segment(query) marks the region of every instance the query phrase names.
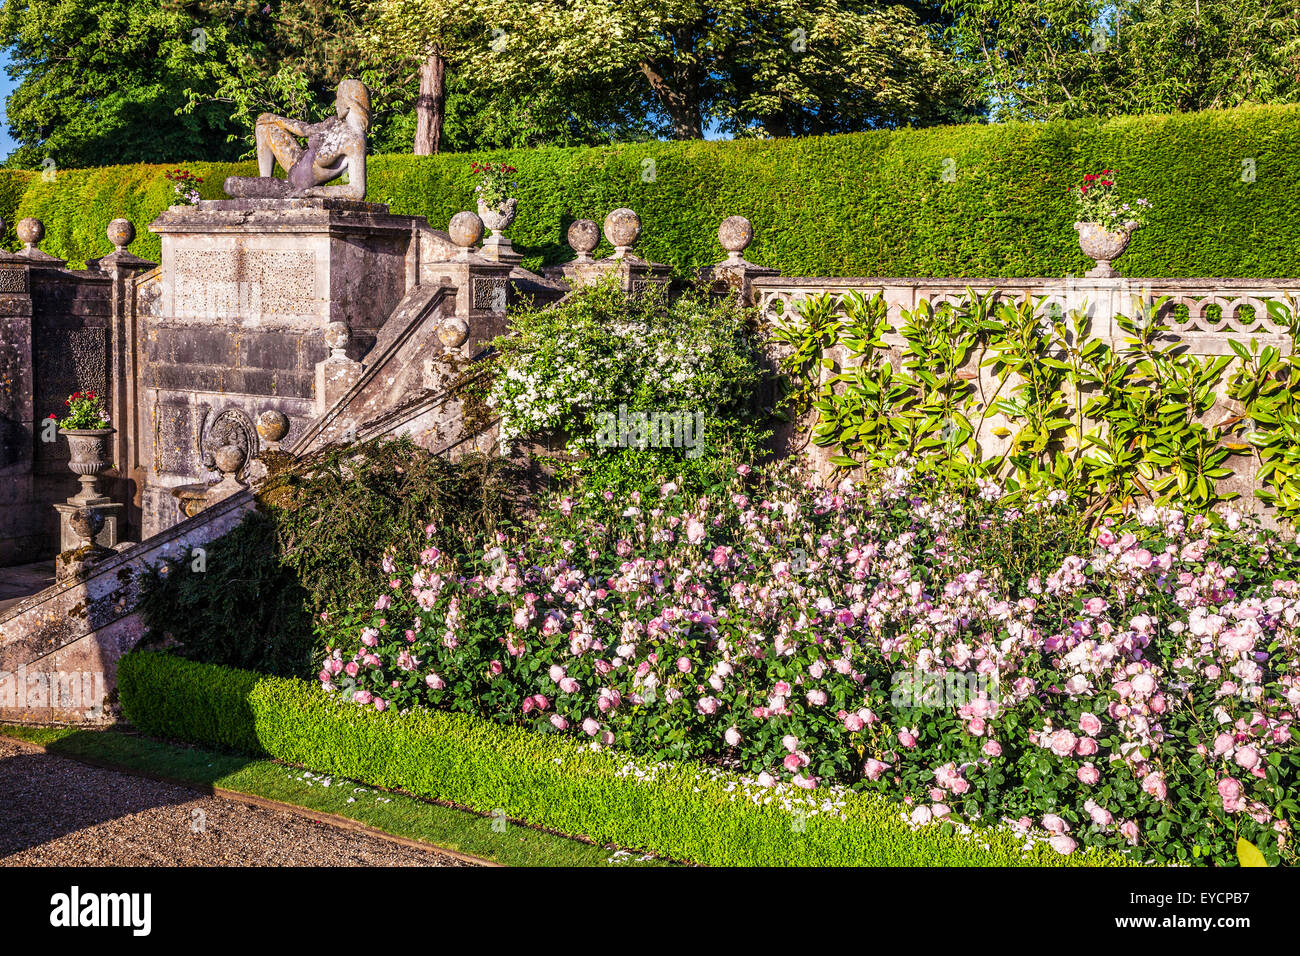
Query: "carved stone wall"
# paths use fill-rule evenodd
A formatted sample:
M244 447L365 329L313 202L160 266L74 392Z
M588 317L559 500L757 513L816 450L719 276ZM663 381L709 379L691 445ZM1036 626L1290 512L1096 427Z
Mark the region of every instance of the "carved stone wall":
M58 515L51 506L73 494L79 485L67 465L69 453L66 441L45 423L51 413L61 417L66 412L65 399L74 391L93 391L110 400L110 279L101 273L0 262L0 566L28 563L53 556L59 549ZM113 472L102 485L109 492L119 491Z

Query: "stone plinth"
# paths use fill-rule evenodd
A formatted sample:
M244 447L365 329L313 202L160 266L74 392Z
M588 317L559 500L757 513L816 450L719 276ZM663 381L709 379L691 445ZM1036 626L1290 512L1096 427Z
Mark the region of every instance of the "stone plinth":
M70 503L57 503L53 506L59 514L60 530L60 552L66 552L80 547L82 542L78 535L69 527L69 518L82 508L89 507L100 513L104 520L103 529L95 536L95 543L105 548L114 548L123 541L123 528L124 506L106 498L86 504Z
M267 410L287 416L291 441L319 411L318 367L332 355L326 336L331 326L343 330L346 354L333 353L353 368L375 343L378 331L419 277L419 222L411 217L390 215L385 205L338 199L260 199L242 198L171 207L148 227L162 239L156 297L149 318L141 380L143 432L151 436L142 509L145 535L153 534L184 518L172 488L218 480L215 452L232 443L245 453L238 479L247 480L249 465L263 448L254 423Z

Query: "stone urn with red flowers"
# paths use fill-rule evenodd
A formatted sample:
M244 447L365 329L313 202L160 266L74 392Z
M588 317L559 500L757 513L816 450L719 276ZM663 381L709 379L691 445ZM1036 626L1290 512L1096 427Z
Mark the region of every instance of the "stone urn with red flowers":
M68 502L81 505L99 504L108 500L97 489L98 476L110 463L108 439L115 431L111 426L101 397L92 391L72 393L66 401L68 412L59 422L59 433L67 438L70 452L69 468L79 477L82 490ZM51 413L50 419L58 418Z
M1083 183L1072 188L1076 203L1076 221L1074 225L1083 253L1097 264L1084 274L1090 278L1112 278L1120 276L1112 264L1126 249L1134 231L1145 225L1151 205L1146 199L1138 198L1126 200L1115 191L1114 175L1110 169L1104 169L1099 173L1085 174Z

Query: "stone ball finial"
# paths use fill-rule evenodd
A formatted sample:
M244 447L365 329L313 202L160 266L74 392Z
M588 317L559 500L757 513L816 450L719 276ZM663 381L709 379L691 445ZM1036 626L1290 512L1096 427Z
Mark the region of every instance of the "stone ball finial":
M214 457L217 468L226 477L236 474L245 462L246 454L244 448L238 445L232 444L221 447L216 450Z
M124 252L136 235L135 227L130 220L123 218L116 218L109 223L106 232L107 237L114 246L116 252Z
M632 209L620 208L610 212L604 220L603 229L605 237L615 246L617 256L628 252L641 234L642 226L640 217Z
M741 216L730 216L721 223L718 233L719 241L723 248L733 257L739 257L752 241L754 234L752 223L746 218Z
M350 330L346 322L340 321L331 321L327 326L324 335L324 342L332 351L332 357L337 358L346 357L345 352L350 340Z
M579 219L572 223L567 230L567 244L576 252L579 261L587 261L591 259L591 253L599 244L601 233L600 227L594 221L587 219Z
M451 217L448 228L448 234L453 242L467 252L475 246L483 237L485 228L482 219L475 213L467 211L457 213Z
M469 338L469 326L462 318L452 317L442 323L438 331L438 337L447 352L460 348Z
M290 426L289 418L283 412L268 408L260 413L256 422L256 430L263 440L275 444L279 443L288 433Z
M105 522L104 515L99 511L93 508L83 507L72 513L68 519L68 526L81 540L84 546L92 545L99 534L103 529Z
M45 228L42 222L34 217L26 217L19 221L16 228L17 236L28 249L36 248L45 236Z

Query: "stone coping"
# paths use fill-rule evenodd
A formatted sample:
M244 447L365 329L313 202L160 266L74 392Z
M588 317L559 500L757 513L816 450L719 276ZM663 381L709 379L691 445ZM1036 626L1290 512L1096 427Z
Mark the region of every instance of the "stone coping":
M1194 289L1209 287L1300 289L1300 278L1227 278L1207 277L1185 278L1140 277L1089 278L1085 277L981 277L970 278L952 277L800 277L763 275L755 277L752 282L755 287L776 288L787 286L821 287L826 286L934 286L962 289L966 286L1014 287L1070 284L1075 287L1114 288L1137 284L1155 288Z
M0 632L2 632L4 623L59 597L64 593L78 587L84 587L91 579L119 571L150 554L160 550L173 541L183 537L235 509L247 509L253 502L253 491L245 490L230 496L199 513L155 535L105 558L93 566L91 573L86 576L57 583L22 600L0 612ZM0 633L0 644L5 636Z
M265 234L302 232L346 235L359 230L411 233L421 217L391 214L388 205L341 199L242 199L204 200L196 205L175 205L162 212L147 228L158 235L197 233L232 232Z

